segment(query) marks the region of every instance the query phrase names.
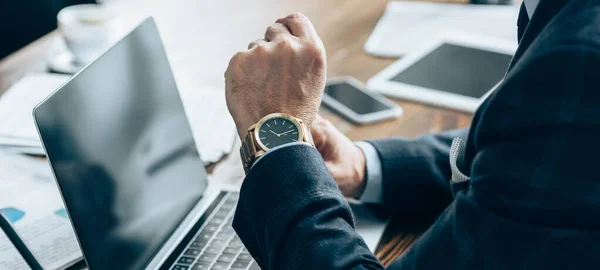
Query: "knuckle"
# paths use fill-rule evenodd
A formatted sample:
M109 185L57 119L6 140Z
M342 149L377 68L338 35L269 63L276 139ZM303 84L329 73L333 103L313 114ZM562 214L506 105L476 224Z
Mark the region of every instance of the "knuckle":
M277 42L277 46L279 49L288 50L292 49L293 47L293 41L289 38L283 38Z
M239 69L240 66L244 56L245 55L241 52L237 52L239 53L234 54L230 60L227 68L224 74L224 76L226 80L226 82L231 80Z
M304 47L304 53L310 57L316 60L319 60L324 58L325 57L325 53L323 49L321 47L317 46L308 46Z
M276 32L277 30L276 26L275 25L271 25L267 27L266 32L268 34L272 34Z
M255 54L257 54L262 55L268 53L268 48L263 44L258 44L253 48L252 52Z
M290 14L287 16L287 18L292 19L303 19L307 17L303 14L299 12L295 12Z
M230 58L229 66L234 66L239 65L243 56L243 53L241 52L237 52L237 53L233 55L231 59Z

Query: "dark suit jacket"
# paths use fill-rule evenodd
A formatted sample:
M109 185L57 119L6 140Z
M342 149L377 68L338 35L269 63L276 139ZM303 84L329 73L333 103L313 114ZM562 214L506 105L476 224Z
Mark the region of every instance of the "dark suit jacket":
M407 218L430 214L439 216L434 224L405 254L390 265L392 269L600 269L600 163L598 158L600 123L600 0L542 0L529 23L526 13L520 20L520 45L502 84L479 108L468 131L457 131L452 134L428 135L415 140L394 138L371 141L382 159L384 208L405 214ZM233 227L263 269L382 269L381 265L354 230L350 209L327 170L321 157L315 149L302 145L294 145L271 153L255 164L244 181ZM451 186L448 158L449 144L453 137L468 135L463 171L472 178L463 186Z

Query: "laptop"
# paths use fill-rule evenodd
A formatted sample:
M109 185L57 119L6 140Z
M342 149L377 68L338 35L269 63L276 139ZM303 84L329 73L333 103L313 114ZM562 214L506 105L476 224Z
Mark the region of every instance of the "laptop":
M260 269L243 245L231 226L238 199L238 188L209 183L205 169L198 153L177 87L155 23L150 17L94 62L75 75L34 109L34 119L86 262L90 270L136 269L171 269L175 270L194 269ZM210 132L210 126L206 126L206 132Z

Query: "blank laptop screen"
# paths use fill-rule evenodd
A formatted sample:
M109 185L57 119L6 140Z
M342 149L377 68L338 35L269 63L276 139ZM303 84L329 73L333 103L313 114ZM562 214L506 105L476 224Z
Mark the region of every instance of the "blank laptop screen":
M86 259L91 270L116 269L143 269L199 200L207 185L206 173L195 146L191 130L159 36L153 21L149 19L94 63L65 85L36 109L35 117L59 186Z

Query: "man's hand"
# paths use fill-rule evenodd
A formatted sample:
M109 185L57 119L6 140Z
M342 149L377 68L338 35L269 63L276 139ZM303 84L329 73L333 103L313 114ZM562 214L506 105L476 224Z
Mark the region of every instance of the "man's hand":
M234 55L225 74L227 106L236 124L239 135L242 140L246 137L248 128L266 115L272 113L286 113L302 119L309 127L314 119L321 101L326 78L326 57L322 42L318 36L311 22L302 14L296 13L280 19L266 30L265 37L249 44L248 50Z
M344 196L352 198L358 197L362 194L365 184L365 180L366 163L364 154L360 148L356 146L353 142L338 130L327 120L317 115L311 129L312 136L316 147L321 154L331 175L332 175L338 185Z

